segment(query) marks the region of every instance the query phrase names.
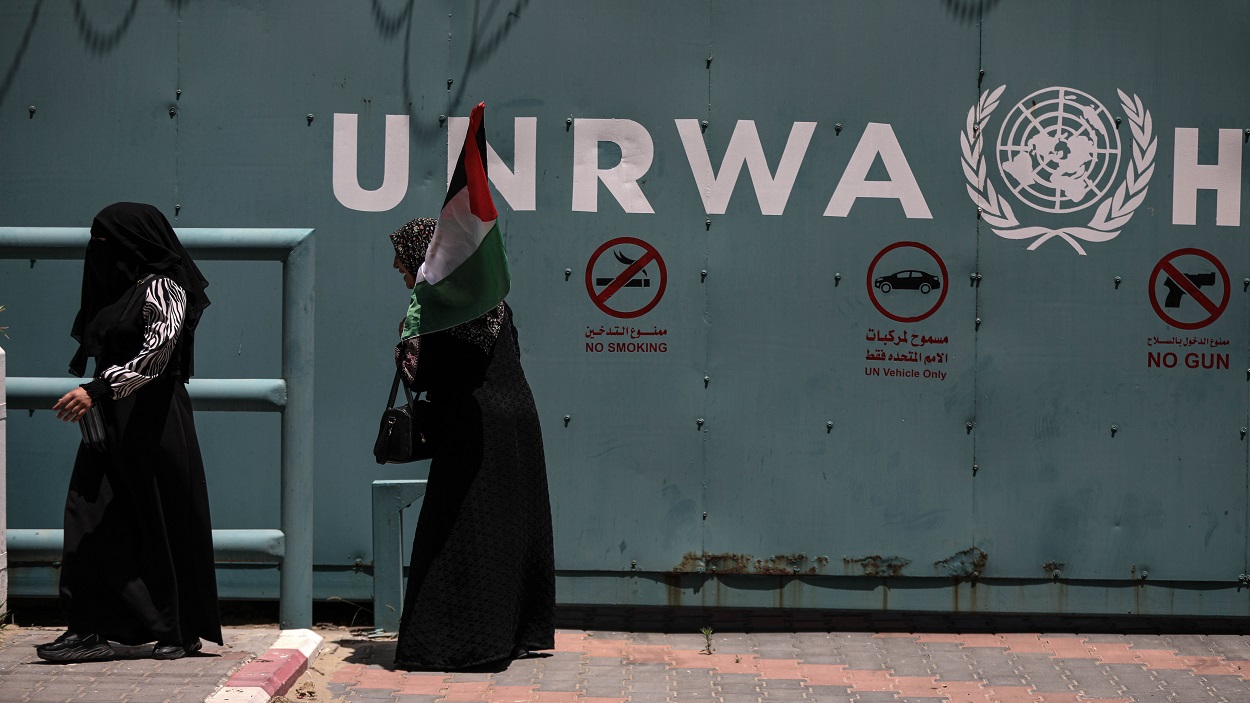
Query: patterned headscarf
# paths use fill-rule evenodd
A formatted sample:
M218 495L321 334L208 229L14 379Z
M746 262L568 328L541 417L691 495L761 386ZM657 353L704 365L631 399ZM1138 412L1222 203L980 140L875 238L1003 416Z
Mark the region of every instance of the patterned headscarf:
M404 266L411 274L416 275L423 261L435 231L437 220L432 218L415 218L390 235L396 255Z
M394 232L390 236L396 255L411 274L416 275L424 261L437 225L437 220L430 218L417 218L407 223ZM502 300L497 306L475 319L450 328L446 331L454 337L467 341L489 353L502 328L504 316L504 304Z

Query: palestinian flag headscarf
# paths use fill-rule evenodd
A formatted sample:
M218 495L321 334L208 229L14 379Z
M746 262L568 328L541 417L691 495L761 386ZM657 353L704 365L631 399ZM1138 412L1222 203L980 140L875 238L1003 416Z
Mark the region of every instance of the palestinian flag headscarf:
M419 251L422 262L418 268L408 268L416 279L402 335L404 339L451 328L486 315L503 301L510 288L509 267L488 180L486 139L484 125L484 103L479 103L472 111L465 141L452 174L442 210L432 233L423 239Z
M417 218L407 223L389 236L396 254L410 274L419 271L426 258L429 247L435 233L438 221L432 218ZM489 352L502 328L504 303L501 301L485 313L469 321L448 328L447 332L452 336L469 341L485 351ZM418 337L413 336L408 339L414 346Z

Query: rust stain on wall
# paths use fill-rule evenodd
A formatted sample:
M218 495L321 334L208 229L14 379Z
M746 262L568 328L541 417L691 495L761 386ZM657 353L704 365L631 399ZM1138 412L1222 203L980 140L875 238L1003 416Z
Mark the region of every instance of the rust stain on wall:
M692 551L685 554L680 563L670 573L758 574L763 575L816 575L822 572L829 562L828 557L822 556L810 560L806 555L801 553L776 555L766 558L757 559L748 554L732 553L697 553Z
M944 559L934 562L935 572L940 576L951 576L959 578L977 578L984 572L988 559L988 554L984 551L977 547L971 547Z
M775 555L767 559L756 559L753 566L753 573L776 575L791 575L803 573L814 576L817 572L816 566L808 566L808 559L805 554L799 553L788 555Z
M897 556L888 556L873 555L857 558L842 558L848 575L857 575L852 572L854 567L858 567L864 576L875 577L892 577L903 576L902 570L910 564L912 560Z
M692 551L685 554L682 560L672 571L676 573L701 573L706 572L736 574L748 573L751 555L731 553L707 553L699 554Z

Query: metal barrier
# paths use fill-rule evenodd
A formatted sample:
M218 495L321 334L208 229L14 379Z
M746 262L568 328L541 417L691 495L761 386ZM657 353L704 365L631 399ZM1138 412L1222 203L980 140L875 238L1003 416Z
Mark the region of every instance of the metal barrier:
M310 229L254 229L178 228L177 233L185 248L201 260L278 261L283 264L282 347L282 379L195 379L187 385L196 410L281 412L281 503L280 534L272 530L214 530L214 553L233 555L248 561L281 561L280 618L283 628L303 628L312 626L313 504L314 243ZM82 259L89 236L88 228L0 228L0 259ZM8 378L8 407L12 409L46 409L80 381L60 378ZM10 560L46 549L59 537L59 530L8 530Z
M402 610L404 591L403 559L404 555L402 511L424 496L427 482L423 480L379 480L372 483L372 514L374 587L374 623L377 630L388 632L397 631Z
M5 390L6 386L6 351L0 346L0 618L6 618L8 613L9 587L8 542L5 528L7 504L7 477L6 473L7 459L7 407Z

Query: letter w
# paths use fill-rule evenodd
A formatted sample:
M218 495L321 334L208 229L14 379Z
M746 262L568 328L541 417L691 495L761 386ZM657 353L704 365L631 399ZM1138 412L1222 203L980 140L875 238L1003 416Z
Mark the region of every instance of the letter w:
M719 175L714 173L698 119L676 119L676 125L680 136L707 214L725 214L743 164L748 168L762 215L782 215L816 126L816 122L794 122L775 175L770 171L754 121L744 120L738 121L722 161Z

